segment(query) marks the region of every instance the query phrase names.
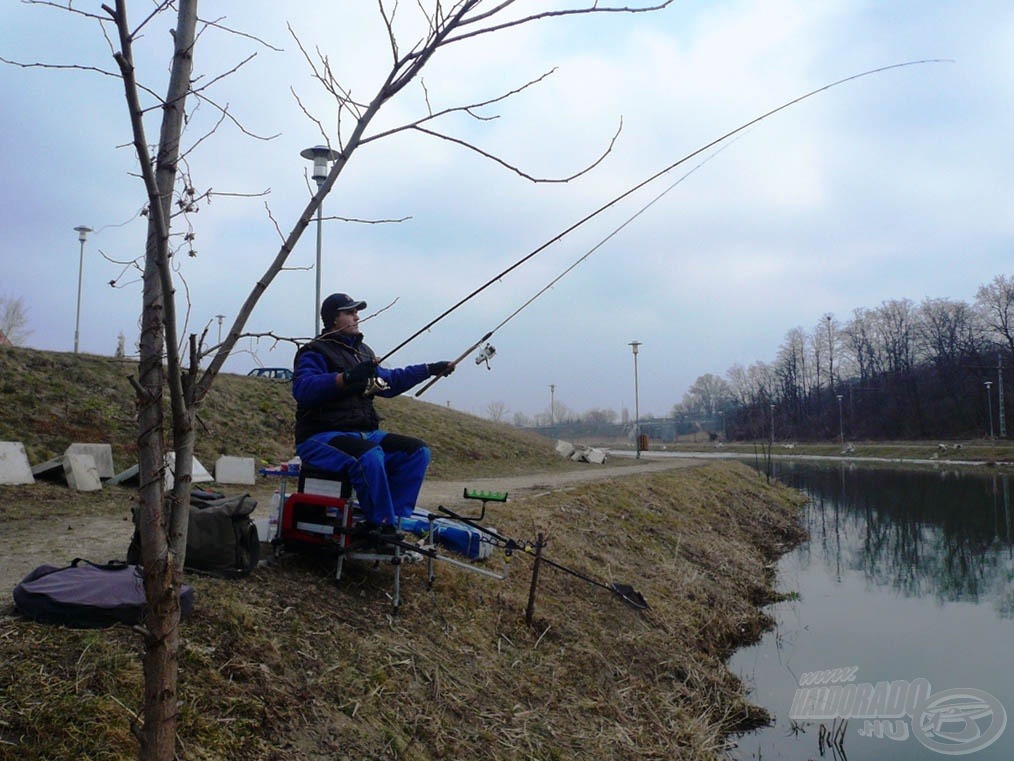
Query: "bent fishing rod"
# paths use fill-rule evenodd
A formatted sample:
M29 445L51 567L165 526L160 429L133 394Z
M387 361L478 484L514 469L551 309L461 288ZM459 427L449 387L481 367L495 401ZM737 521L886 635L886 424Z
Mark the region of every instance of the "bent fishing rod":
M805 100L845 83L892 70L924 64L944 62L948 59L919 59L871 69L836 80L790 100L744 123L677 160L603 204L539 246L481 285L413 333L377 361L382 362L426 332L439 322L485 290L556 242L632 194L695 157L725 141L729 138L768 118Z
M633 214L537 292L481 338L451 362L456 365L494 335L499 330L526 308L621 231L695 172L727 148L734 144L734 140L723 145L680 177ZM488 343L482 353L476 357L476 365L486 361L488 369L490 360L495 353L495 347ZM437 375L413 395L419 397L445 375Z

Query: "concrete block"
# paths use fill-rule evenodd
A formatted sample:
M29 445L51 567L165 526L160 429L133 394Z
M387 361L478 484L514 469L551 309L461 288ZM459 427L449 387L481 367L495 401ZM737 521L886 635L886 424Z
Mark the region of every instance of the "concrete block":
M64 454L88 454L93 457L100 479L108 479L113 477L115 472L112 453L112 449L110 444L94 443L79 443L75 442L70 445Z
M127 484L139 482L139 466L136 464L116 475L109 481L113 484ZM215 480L197 459L193 457L192 476L192 483L211 482ZM173 471L175 463L175 454L171 452L166 454L165 489L171 489L174 482Z
M79 454L72 453L64 455L63 466L68 486L72 489L85 492L101 490L102 484L94 458L89 454Z
M133 482L137 482L139 478L139 465L136 464L117 474L110 479L109 483L118 485Z
M33 484L35 480L22 442L0 442L0 484Z
M590 448L586 455L588 462L594 464L604 464L607 459L607 454L605 450L596 448Z
M60 456L49 460L34 466L31 469L32 474L37 478L48 479L63 478L64 457Z
M252 485L256 484L255 473L255 461L253 457L243 457L223 455L217 459L215 466L215 482L222 484L233 484Z
M191 483L212 482L215 480L201 463L200 463L196 457L192 458L192 478ZM166 489L172 488L174 482L175 460L175 452L168 452L166 455Z
M575 447L570 443L562 440L558 440L555 447L557 452L562 456L566 458L571 458L575 451Z

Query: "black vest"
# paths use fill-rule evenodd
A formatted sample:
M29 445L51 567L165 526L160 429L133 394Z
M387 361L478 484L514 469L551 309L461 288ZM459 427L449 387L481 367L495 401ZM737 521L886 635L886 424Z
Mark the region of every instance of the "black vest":
M295 440L297 444L315 434L327 431L371 431L379 429L380 417L374 406L373 398L365 395L362 391L340 389L336 395L324 404L312 406L297 402L295 429ZM329 372L339 372L351 368L366 360L375 359L374 351L359 339L352 345L336 338L317 338L297 351L294 366L298 368L301 354L310 350L324 356Z

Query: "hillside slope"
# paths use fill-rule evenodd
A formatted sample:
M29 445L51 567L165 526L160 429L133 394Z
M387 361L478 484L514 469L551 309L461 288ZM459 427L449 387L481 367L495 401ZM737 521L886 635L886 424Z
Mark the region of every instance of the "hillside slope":
M126 379L138 370L135 362L90 355L78 355L0 346L0 441L23 441L32 465L60 455L71 442L111 443L116 465L125 468L137 461L134 392ZM553 451L554 442L538 435L404 396L376 401L387 429L425 438L433 452L432 477L451 478L525 472L531 469L567 467ZM288 382L221 373L198 415L196 457L210 467L219 455L254 456L258 461L283 462L295 455L292 429L295 407Z

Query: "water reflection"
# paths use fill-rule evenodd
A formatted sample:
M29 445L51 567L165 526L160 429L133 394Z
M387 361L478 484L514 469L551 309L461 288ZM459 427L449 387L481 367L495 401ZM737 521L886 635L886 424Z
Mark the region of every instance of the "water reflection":
M987 693L1012 715L1012 725L995 742L969 756L977 761L1014 758L1014 622L1014 531L1009 474L979 471L912 471L864 467L849 463L782 462L777 463L777 477L810 497L800 516L811 538L780 561L778 586L790 599L769 609L777 625L758 645L741 650L730 661L730 669L744 679L753 701L766 707L775 719L772 726L741 738L732 758L804 761L838 756L853 761L892 759L915 761L940 756L914 738L917 721L911 717L872 722L852 717L845 729L840 721L794 721L788 717L806 674L847 666L857 670L857 683L927 680L935 694L961 688ZM820 742L830 731L841 747Z
M778 479L806 493L811 498L802 515L811 540L799 550L803 558L832 568L839 581L844 569L859 571L871 585L890 588L903 595L945 602L963 601L993 604L1000 617L1014 618L1014 601L1011 597L1013 552L1010 475L997 473L986 475L950 471L932 472L866 469L844 463L825 468L787 463L779 466Z

